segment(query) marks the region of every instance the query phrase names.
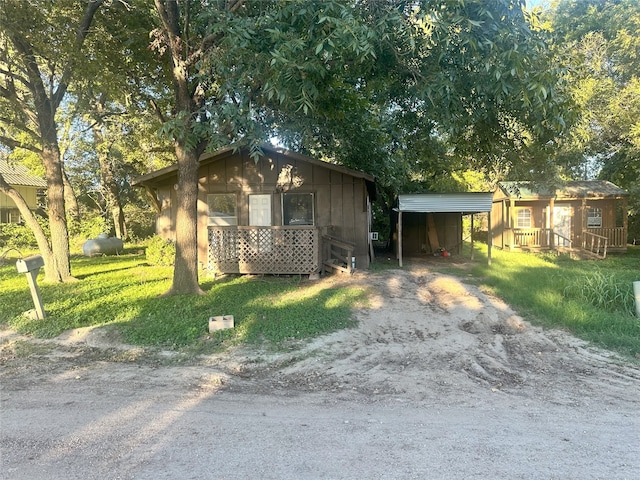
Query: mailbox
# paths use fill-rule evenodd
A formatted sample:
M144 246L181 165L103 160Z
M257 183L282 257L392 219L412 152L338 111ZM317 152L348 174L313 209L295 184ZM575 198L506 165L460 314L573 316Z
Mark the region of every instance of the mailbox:
M36 319L44 319L45 315L44 309L40 295L39 289L36 280L40 267L44 266L44 261L41 255L35 255L17 260L16 265L18 273L25 273L28 281L35 308Z
M21 259L16 262L16 266L18 273L28 273L33 271L37 271L40 267L44 266L44 261L41 255L35 255Z

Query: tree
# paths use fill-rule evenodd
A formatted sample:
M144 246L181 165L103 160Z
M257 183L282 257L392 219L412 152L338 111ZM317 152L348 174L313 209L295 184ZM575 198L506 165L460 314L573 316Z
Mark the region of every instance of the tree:
M631 236L640 237L640 110L640 39L637 34L640 29L640 3L630 0L615 0L604 1L588 0L572 1L562 0L548 13L548 19L557 38L557 48L569 52L569 92L575 100L578 120L559 145L558 160L565 165L569 176L580 178L599 178L609 180L631 192L629 232Z
M206 148L215 148L224 144L257 143L266 137L259 120L263 105L276 106L282 110L299 110L307 114L312 108L320 86L334 73L329 69L338 62L322 54L334 48L351 52L357 57L366 58L374 52L362 34L367 32L347 6L335 1L319 2L281 2L232 0L228 2L171 1L155 0L158 27L154 32L153 46L169 60L174 93L172 119L167 118L167 113L158 109L158 114L165 122L164 132L173 138L178 167L176 231L176 257L172 287L168 293L200 293L197 272L196 215L199 157Z
M386 180L433 166L442 176L449 165L434 165L440 151L455 151L456 163L494 168L509 160L504 154L513 144L549 140L562 126L562 97L556 86L560 73L546 61L546 36L518 0L500 0L495 2L447 0L443 2L419 1L261 1L239 0L212 2L155 0L155 11L158 21L151 44L170 64L174 98L171 110L156 109L164 123L163 132L173 138L178 165L176 244L176 262L171 293L198 293L195 229L198 159L204 149L245 142L254 145L274 132L287 142L306 146L332 159L369 172L385 172ZM406 140L417 131L419 139Z
M26 149L38 154L44 166L47 182L47 203L50 231L50 250L41 251L45 260L45 272L47 281L67 281L72 279L69 257L69 240L65 206L63 165L58 138L58 127L56 115L67 93L70 83L82 64L82 48L95 17L106 0L92 0L82 3L70 1L38 2L22 0L6 0L0 4L0 136L0 142L12 149Z

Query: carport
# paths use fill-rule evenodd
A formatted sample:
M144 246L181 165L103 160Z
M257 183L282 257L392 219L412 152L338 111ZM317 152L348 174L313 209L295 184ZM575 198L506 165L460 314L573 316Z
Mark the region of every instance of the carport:
M399 266L403 266L403 213L424 213L430 220L433 214L459 214L460 218L464 215L471 215L471 228L473 232L474 215L480 213L487 213L489 233L488 238L488 264L491 265L491 213L493 192L466 192L464 193L438 193L416 194L402 194L398 196L398 205L396 210L398 214L397 231L398 235L397 252ZM437 232L434 222L430 221L427 231L431 242L437 243ZM473 234L471 240L471 257L473 260Z

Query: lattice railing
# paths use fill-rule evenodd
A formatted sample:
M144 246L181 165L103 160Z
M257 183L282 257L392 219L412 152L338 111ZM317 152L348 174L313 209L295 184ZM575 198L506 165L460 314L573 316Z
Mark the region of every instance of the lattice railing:
M314 227L260 227L238 226L228 227L208 226L209 248L209 265L212 270L219 273L308 274L318 271L319 263L319 251L318 230Z

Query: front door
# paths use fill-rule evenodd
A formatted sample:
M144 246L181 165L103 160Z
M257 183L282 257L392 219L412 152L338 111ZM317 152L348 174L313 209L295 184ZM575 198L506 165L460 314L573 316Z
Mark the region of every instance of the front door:
M271 207L271 195L267 194L253 194L249 196L249 226L272 226Z
M569 247L571 238L572 228L572 209L570 205L560 205L556 204L554 207L553 219L554 223L554 233L558 235L555 238L556 246Z

